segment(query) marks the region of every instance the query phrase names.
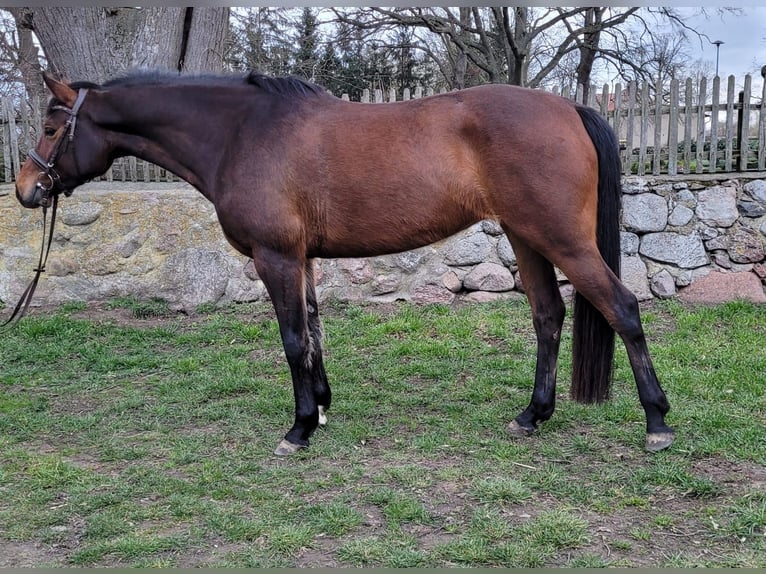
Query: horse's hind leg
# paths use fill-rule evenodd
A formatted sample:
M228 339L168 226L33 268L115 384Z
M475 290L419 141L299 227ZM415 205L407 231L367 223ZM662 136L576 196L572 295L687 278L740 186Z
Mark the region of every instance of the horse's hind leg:
M326 413L331 403L331 391L323 363L322 340L323 333L319 313L315 288L313 268L313 261L309 260L306 264L305 282L306 302L310 335L312 339L314 356L312 366L315 399L318 407L319 425L325 425L327 421Z
M660 385L652 363L641 322L637 298L616 276L606 265L598 254L583 252L579 256L562 260L558 264L579 293L591 302L623 340L635 379L640 401L646 416L646 448L650 451L659 451L671 445L675 437L674 430L665 423L665 416L670 408L665 394Z
M525 436L534 432L538 423L548 420L554 412L557 368L561 332L565 314L565 307L560 294L553 266L548 260L521 241L516 240L513 244L524 288L531 306L533 322L537 339L537 358L534 388L529 406L510 423L507 429L516 436Z
M263 281L269 293L276 312L285 353L291 372L295 402L295 422L275 451L276 455L287 455L308 446L309 438L318 425L319 416L315 391L315 340L310 331L306 297L305 258L283 254L267 249L256 249L254 253L254 263L259 276Z

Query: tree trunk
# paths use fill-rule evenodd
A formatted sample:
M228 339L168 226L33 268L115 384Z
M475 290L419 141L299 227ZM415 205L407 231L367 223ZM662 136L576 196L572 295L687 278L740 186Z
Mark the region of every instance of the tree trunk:
M585 30L582 43L579 48L580 60L576 70L577 74L577 84L583 86L582 96L583 100L582 103L586 103L589 95L592 68L597 55L599 46L602 20L603 13L606 8L588 8L585 13Z
M514 29L514 39L516 48L513 52L513 57L512 68L510 76L510 83L514 85L527 86L527 76L528 60L530 48L528 39L529 25L528 21L529 11L528 7L523 6L515 8Z
M169 7L127 8L101 7L34 7L25 9L28 21L38 38L52 71L69 80L88 80L100 83L131 68L155 68L171 70L207 71L222 71L229 12L229 8L191 8Z
M229 29L229 8L223 7L196 7L185 9L191 12L191 20L187 36L185 53L182 60L182 70L190 72L215 71L224 71L225 48Z
M465 51L457 50L455 60L453 80L451 83L453 88L464 89L466 84L466 75L468 59ZM460 29L458 33L462 36L465 42L468 38L468 34L466 30L470 23L470 8L466 7L459 7L459 14Z
M39 50L34 40L31 27L27 22L27 13L25 8L7 8L15 19L18 37L18 58L17 63L21 76L22 81L28 94L42 106L46 100L47 92L41 76L42 70L39 59Z

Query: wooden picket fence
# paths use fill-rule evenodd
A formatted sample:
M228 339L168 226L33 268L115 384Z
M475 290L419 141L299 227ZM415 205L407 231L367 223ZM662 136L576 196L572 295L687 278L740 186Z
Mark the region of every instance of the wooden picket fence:
M746 74L742 87L738 87L734 76L729 76L724 87L720 78L692 80L673 80L667 85L655 82L616 84L612 90L607 84L600 91L594 86L589 89L586 103L605 115L620 139L622 166L625 174L650 175L692 173L696 174L759 171L766 170L766 80L758 95L753 88L752 76ZM13 181L28 150L37 139L41 122L40 103L32 101L15 102L9 97L3 99L0 114L0 140L2 148L0 175L5 183ZM134 157L119 159L101 179L111 181L158 182L179 181L177 177L162 168ZM381 90L365 90L360 101L380 103L418 98L434 94L432 89L419 87L412 91L405 89L400 95L394 90L384 94ZM574 92L559 90L562 96L581 101L583 89L580 85Z

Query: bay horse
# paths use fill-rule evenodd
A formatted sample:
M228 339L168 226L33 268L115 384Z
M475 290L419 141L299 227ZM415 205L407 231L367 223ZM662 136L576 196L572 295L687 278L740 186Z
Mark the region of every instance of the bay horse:
M558 266L574 286L572 398L583 403L606 401L611 383L615 331L625 344L646 419L646 449L655 452L671 445L675 431L664 422L670 406L655 374L640 320L637 298L619 280L620 159L615 135L600 113L550 93L506 85L486 85L403 102L379 104L351 103L328 94L323 88L299 79L269 77L258 73L192 76L146 71L128 74L100 85L86 82L68 83L43 75L51 94L41 137L17 176L16 195L23 206L34 209L106 172L116 158L131 155L154 163L180 176L213 203L224 234L235 249L252 259L273 303L293 384L295 403L294 423L276 448L277 455L288 455L306 446L317 425L325 423L332 396L322 357L321 328L313 277L312 258L368 257L408 250L439 241L483 219L498 221L511 243L531 309L537 340L537 362L531 403L507 425L512 435L527 436L554 413L558 353L565 311L553 267Z

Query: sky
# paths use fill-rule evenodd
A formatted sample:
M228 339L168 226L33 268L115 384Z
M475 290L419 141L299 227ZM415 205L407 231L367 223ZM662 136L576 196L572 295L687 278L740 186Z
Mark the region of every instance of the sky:
M752 73L754 82L761 81L760 70L766 63L766 6L743 6L743 15L737 16L731 14L717 15L715 7L707 7L708 16L689 17L687 21L688 25L707 35L711 41L720 40L724 42L720 47L719 58L719 75L723 78L732 73L740 82L746 73ZM703 39L701 44L695 37L692 41L694 47L700 49L700 58L711 62L711 70L715 70L716 47ZM697 11L692 8L678 8L689 14Z

